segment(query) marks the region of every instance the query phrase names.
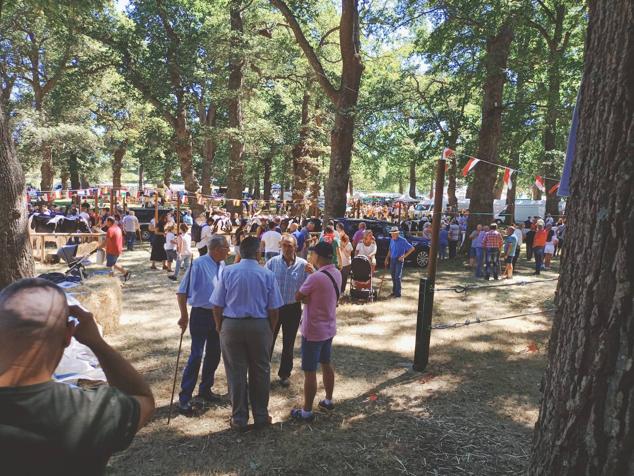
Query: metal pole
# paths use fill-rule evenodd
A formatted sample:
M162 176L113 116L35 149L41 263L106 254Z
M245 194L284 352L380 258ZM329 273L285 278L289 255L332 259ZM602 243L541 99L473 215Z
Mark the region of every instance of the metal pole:
M429 357L434 291L436 272L439 238L440 224L442 213L442 202L444 189L445 173L445 161L444 158L437 161L436 176L436 184L434 194L434 206L432 222L432 237L430 253L428 264L428 277L420 280L415 350L414 357L413 369L417 371L424 371L428 363Z

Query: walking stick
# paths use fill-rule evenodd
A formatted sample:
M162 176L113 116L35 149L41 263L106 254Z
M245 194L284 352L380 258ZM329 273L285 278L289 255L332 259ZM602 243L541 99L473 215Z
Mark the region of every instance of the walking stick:
M175 391L176 382L178 371L180 357L182 348L183 338L185 332L184 329L181 333L176 363L174 375L173 384L169 408L167 424L168 425L170 424L172 412L173 402Z

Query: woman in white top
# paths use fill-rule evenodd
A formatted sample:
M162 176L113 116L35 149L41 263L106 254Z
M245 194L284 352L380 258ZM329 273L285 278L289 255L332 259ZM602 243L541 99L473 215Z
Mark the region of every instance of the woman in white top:
M341 293L344 295L349 275L351 268L351 262L352 258L353 248L351 241L348 235L344 231L340 231L340 244L339 249L341 260L341 272L342 278Z
M167 259L167 264L166 271L171 272L172 270L171 266L173 261L177 260L176 245L176 236L174 232L175 226L168 224L165 228L165 241L164 248L166 253Z
M376 264L376 260L375 258L377 250L377 246L373 236L372 231L368 230L364 233L363 240L357 244L356 253L357 256L360 255L366 256L369 260L371 264L373 274L375 269Z
M186 271L190 265L192 255L192 251L191 247L192 239L189 233L189 228L187 224L181 222L179 235L176 239L176 251L177 255L175 269L173 275L169 275L168 278L174 281L176 281L182 265L182 271Z
M551 267L551 260L555 250L558 241L557 240L556 227L552 227L548 230L547 241L544 248L544 268L548 271Z

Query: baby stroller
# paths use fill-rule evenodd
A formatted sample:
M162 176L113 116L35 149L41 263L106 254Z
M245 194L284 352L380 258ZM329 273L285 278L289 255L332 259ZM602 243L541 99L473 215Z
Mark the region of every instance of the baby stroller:
M353 258L351 262L351 266L350 277L351 281L350 288L350 295L351 299L363 300L371 302L375 299L377 293L373 286L372 266L368 258L362 255L358 255Z

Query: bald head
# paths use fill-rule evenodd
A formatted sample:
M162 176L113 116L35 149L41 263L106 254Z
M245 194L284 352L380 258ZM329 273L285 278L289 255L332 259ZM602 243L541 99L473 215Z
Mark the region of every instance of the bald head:
M68 309L64 292L54 283L41 279L31 278L17 281L0 292L0 345L17 340L23 341L28 340L36 341L54 338L55 334L62 336L67 325Z

